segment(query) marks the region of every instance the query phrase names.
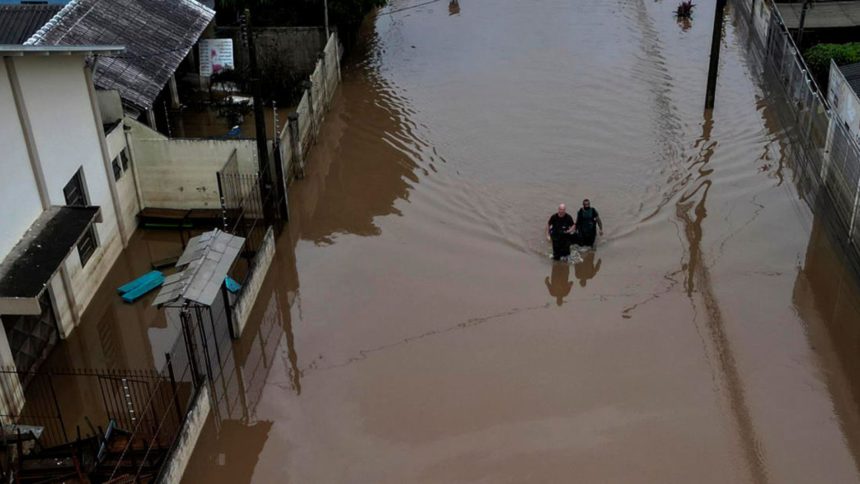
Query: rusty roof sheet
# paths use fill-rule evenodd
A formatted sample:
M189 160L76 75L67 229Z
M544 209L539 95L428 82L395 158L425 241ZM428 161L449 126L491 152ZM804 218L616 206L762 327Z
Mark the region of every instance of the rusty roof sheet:
M29 4L13 4L11 5L0 5L0 44L22 44L28 39L46 23L61 9L63 5Z
M106 44L127 46L123 55L101 57L94 79L96 87L118 90L126 106L143 110L151 108L156 97L214 17L215 11L194 0L73 0L24 43L28 45L75 45Z

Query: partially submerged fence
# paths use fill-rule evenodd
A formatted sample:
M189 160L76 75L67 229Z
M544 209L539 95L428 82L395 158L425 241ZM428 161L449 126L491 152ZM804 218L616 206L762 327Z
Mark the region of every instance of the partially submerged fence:
M6 411L0 415L3 425L0 439L4 442L30 442L30 452L9 452L7 445L0 447L0 474L5 481L14 478L18 482L37 477L47 482L84 478L94 482L107 482L119 478L137 482L152 478L165 460L182 426L194 392L193 386L178 379L169 356L165 370L131 370L57 369L23 373L13 368L0 369L0 392L5 399L22 391L15 381L27 381L24 407L18 412ZM21 429L34 430L34 436L21 438Z
M247 321L263 280L271 264L275 249L275 236L282 229L285 214L280 210L281 201L278 197L280 193L286 193L265 185L265 180L259 172L249 173L240 171L234 152L217 175L222 209L223 231L246 238L242 253L245 260L245 269L241 288L235 298L227 301L232 334L236 338L240 337ZM278 162L278 158L274 157L274 162Z
M313 72L309 77L306 87L295 112L290 115L288 123L281 132L279 138L284 169L284 173L288 176L303 177L305 168L304 157L315 140L340 79L340 63L342 51L337 35L333 32L329 38L324 49L317 62Z
M786 120L794 131L796 141L801 147L793 152L797 162L798 184L805 200L812 206L822 202L831 207L834 217L829 224L835 227L837 236L854 260L855 265L860 266L860 246L857 239L857 227L860 217L860 147L837 114L830 107L825 92L816 82L775 5L764 0L740 0L734 3L740 15L738 22L748 33L756 47L755 57L761 60L766 84L777 87L786 100L785 110L790 114ZM830 199L822 201L818 198L823 195Z

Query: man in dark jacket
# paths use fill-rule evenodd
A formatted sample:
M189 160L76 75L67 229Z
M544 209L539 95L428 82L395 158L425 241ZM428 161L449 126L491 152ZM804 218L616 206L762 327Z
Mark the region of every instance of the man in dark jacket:
M576 230L576 240L581 245L593 247L597 233L599 227L599 233L602 237L603 231L602 222L595 208L591 207L588 199L583 200L583 207L577 212L577 216L575 224Z
M570 255L571 238L573 233L574 223L573 219L570 215L566 213L566 207L563 203L558 206L557 213L553 214L550 218L547 225L547 239L552 241L553 247L553 260L559 260Z

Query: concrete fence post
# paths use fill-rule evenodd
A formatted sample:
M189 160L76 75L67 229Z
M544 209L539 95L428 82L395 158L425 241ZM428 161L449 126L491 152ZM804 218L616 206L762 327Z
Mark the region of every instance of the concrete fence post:
M325 109L326 105L328 101L328 79L326 61L325 50L319 54L319 58L321 70L321 96L320 98L321 104L320 115Z
M310 135L312 139L315 137L317 121L316 118L316 114L314 106L314 100L316 96L314 94L314 82L310 79L306 79L302 84L308 96L308 109L310 125Z
M848 233L848 239L849 243L853 242L853 234L856 227L856 221L858 210L858 203L860 203L860 179L858 179L855 190L855 194L851 216Z
M334 43L332 48L334 55L334 60L336 68L337 73L338 83L340 83L341 79L340 49L340 45L339 40L337 35L333 33L328 41Z
M835 122L832 117L828 117L828 128L826 138L825 147L822 166L819 177L822 184L826 181L829 167L832 161L833 145L835 133Z
M294 176L300 179L304 177L305 171L305 165L301 150L301 146L299 124L299 116L297 112L293 112L288 117L288 126L290 134L290 146L293 162L292 166L294 171Z

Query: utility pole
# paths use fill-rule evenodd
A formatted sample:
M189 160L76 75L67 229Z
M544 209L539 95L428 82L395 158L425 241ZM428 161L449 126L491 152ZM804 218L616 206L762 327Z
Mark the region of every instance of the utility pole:
M328 6L328 0L323 0L324 6L324 18L326 42L328 42L328 39L330 35L329 25Z
M804 30L805 22L806 15L808 10L812 5L812 0L805 0L802 6L796 43L798 49L802 49L802 42Z
M260 76L257 60L255 44L252 27L250 9L245 8L242 18L242 36L247 45L248 61L250 72L250 81L252 94L255 123L255 130L260 178L261 194L264 216L267 224L272 223L273 219L271 204L266 202L271 198L272 181L271 170L269 162L267 140L263 102L261 93Z
M716 84L719 64L719 59L720 49L724 19L724 12L726 4L726 0L717 0L716 5L712 38L708 76L707 83L705 109L713 109L714 105Z

